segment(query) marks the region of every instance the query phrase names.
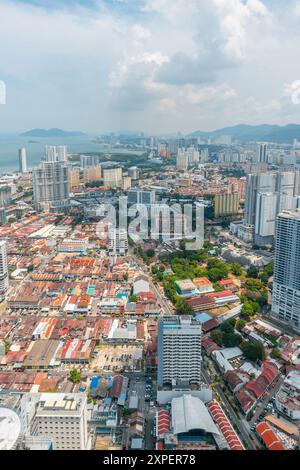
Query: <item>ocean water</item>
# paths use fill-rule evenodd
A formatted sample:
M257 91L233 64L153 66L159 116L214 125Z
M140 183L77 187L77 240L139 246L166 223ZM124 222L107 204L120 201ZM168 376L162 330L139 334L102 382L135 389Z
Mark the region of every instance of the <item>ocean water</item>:
M23 147L25 147L27 151L27 164L29 169L31 169L41 161L44 153L44 147L47 145L66 145L68 153L77 153L82 154L92 152L100 152L104 151L111 152L114 150L92 141L96 138L95 137L86 135L78 137L41 138L29 137L23 137L16 135L0 135L0 174L4 174L8 173L17 172L19 168L19 163L18 150ZM122 150L118 149L118 153L122 153Z

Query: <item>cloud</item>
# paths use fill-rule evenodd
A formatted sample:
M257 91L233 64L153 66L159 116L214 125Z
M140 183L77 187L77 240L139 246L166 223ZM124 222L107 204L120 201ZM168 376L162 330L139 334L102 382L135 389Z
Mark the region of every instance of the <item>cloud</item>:
M0 79L6 82L8 103L0 108L1 130L21 130L33 127L53 127L76 128L88 131L115 131L119 128L140 129L150 132L190 131L199 127L204 128L221 127L241 121L284 122L300 110L291 101L294 83L300 80L297 60L300 44L299 19L300 1L283 2L279 0L128 0L81 0L45 2L41 0L0 0L0 40L1 48Z

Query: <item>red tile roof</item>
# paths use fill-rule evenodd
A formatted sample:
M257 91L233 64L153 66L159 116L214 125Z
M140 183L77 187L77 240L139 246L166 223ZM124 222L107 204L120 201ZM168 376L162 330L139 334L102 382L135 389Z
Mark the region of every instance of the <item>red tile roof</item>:
M271 428L266 422L262 422L257 425L256 430L257 432L260 436L268 450L285 450L283 446L276 435Z
M245 450L241 442L225 414L217 401L213 401L208 404L209 410L215 422L216 422L225 438L231 450Z

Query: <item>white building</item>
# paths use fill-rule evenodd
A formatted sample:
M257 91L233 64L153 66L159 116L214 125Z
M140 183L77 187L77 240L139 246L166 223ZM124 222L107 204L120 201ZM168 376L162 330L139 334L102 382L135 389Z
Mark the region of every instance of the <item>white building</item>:
M36 394L35 410L31 425L31 434L35 436L51 437L53 443L54 450L88 450L90 445L87 424L87 399L85 394L77 393L63 394L65 393L44 393L40 394Z
M117 229L111 229L109 233L109 241L110 239L109 248L109 255L114 257L119 256L126 256L126 255L128 251L128 238L127 231L124 229L119 228Z
M64 159L65 151L65 147L58 147L48 146L45 150L45 159L33 171L33 185L34 203L36 210L41 210L48 211L52 209L60 210L67 206L69 198L69 168L67 163Z
M122 168L115 168L111 169L104 169L103 172L104 185L114 189L119 188L123 187L122 186L123 179Z
M254 226L254 243L260 246L264 246L274 242L275 228L275 221L278 214L283 210L294 210L298 204L297 198L299 193L299 172L295 171L286 171L282 172L267 172L259 174L249 174L247 180L245 213L244 226Z
M275 257L274 277L272 301L272 316L278 320L290 326L300 332L300 234L300 209L294 212L290 211L283 212L277 217L276 230Z
M187 171L189 162L188 161L188 155L185 153L180 153L177 155L176 162L176 166L177 170L182 171Z
M27 172L27 159L26 148L22 148L20 149L19 150L19 172L22 174Z
M170 384L191 383L200 384L201 378L201 347L202 329L200 323L190 316L170 316L159 320L158 327L158 386L161 387L165 384Z
M7 291L9 286L8 273L7 251L6 241L0 241L0 295L4 295Z
M276 396L276 406L278 410L286 415L293 420L300 420L300 371L292 370L288 375L284 381Z

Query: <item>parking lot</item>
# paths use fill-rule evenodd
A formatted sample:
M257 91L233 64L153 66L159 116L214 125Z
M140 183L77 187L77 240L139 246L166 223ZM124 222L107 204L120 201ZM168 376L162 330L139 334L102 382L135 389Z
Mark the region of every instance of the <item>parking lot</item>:
M97 350L97 355L93 360L91 364L91 370L96 371L102 370L115 372L130 371L136 370L137 371L141 369L143 353L143 346L127 345L101 345Z

